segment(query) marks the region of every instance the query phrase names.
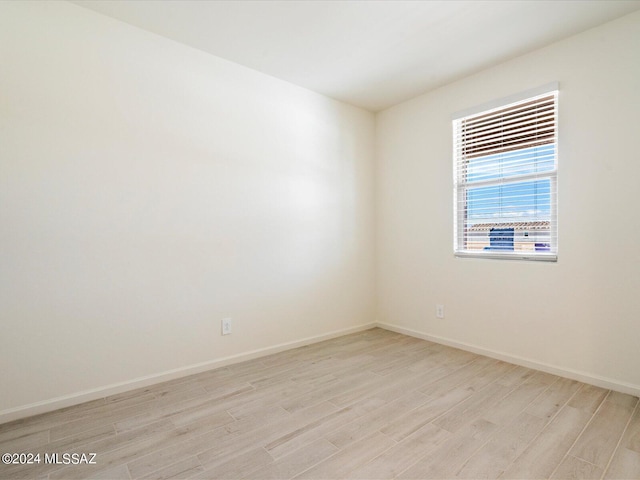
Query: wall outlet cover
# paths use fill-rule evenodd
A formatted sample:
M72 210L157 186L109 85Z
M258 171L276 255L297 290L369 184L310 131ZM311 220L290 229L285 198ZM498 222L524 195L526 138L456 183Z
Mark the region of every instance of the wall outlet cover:
M226 335L231 334L232 328L232 319L230 318L226 318L222 320L222 335Z

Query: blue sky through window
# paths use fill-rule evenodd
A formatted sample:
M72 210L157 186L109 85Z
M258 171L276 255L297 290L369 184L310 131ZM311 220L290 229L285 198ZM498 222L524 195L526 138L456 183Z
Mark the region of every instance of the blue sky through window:
M551 213L551 182L549 178L520 180L518 176L555 170L555 149L553 144L530 148L470 159L467 168L467 223L517 222L539 220L549 220ZM473 182L504 180L500 185L480 186L474 187Z

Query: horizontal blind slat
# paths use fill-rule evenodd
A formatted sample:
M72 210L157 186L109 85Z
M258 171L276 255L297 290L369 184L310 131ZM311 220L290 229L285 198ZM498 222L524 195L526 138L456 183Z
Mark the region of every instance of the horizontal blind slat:
M463 133L460 140L465 147L472 147L477 145L489 143L497 139L505 140L527 136L547 136L554 133L555 129L555 121L552 119L541 122L528 122L516 125L507 129L499 128L486 132L480 135L475 132L472 134L467 134Z
M484 120L479 122L466 120L465 119L459 120L461 132L466 134L473 133L481 134L484 132L492 130L500 126L507 127L520 123L524 123L528 120L540 119L541 121L555 115L555 108L552 106L520 112L515 116L497 116L491 119Z
M458 120L463 120L469 123L473 123L477 124L489 121L493 118L503 116L511 112L514 117L521 112L529 111L536 107L543 108L555 105L555 95L550 95L548 96L541 97L522 104L515 104L511 107L504 107L493 109L486 113L482 113L461 118Z
M509 106L487 113L457 120L458 133L461 137L463 156L470 158L483 154L503 152L515 149L520 145L541 145L555 142L555 94L516 105Z

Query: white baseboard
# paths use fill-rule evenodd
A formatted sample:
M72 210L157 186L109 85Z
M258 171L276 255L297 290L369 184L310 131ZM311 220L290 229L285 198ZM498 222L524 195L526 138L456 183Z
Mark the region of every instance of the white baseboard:
M640 396L640 386L626 383L584 372L563 368L510 354L484 348L438 336L432 335L395 325L377 322L376 326L380 328L418 338L434 342L500 360L578 381L604 388L636 396Z
M209 370L269 355L353 333L376 327L376 323L369 323L298 340L209 361L138 378L127 381L95 388L30 404L0 411L0 424L19 419L55 410L106 397L112 395L203 372Z

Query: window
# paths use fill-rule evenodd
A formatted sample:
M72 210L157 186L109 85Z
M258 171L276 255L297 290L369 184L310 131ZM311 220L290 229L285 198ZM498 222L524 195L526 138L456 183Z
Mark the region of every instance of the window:
M553 85L494 107L454 116L453 125L454 165L454 252L458 256L556 261L557 254L557 85Z

